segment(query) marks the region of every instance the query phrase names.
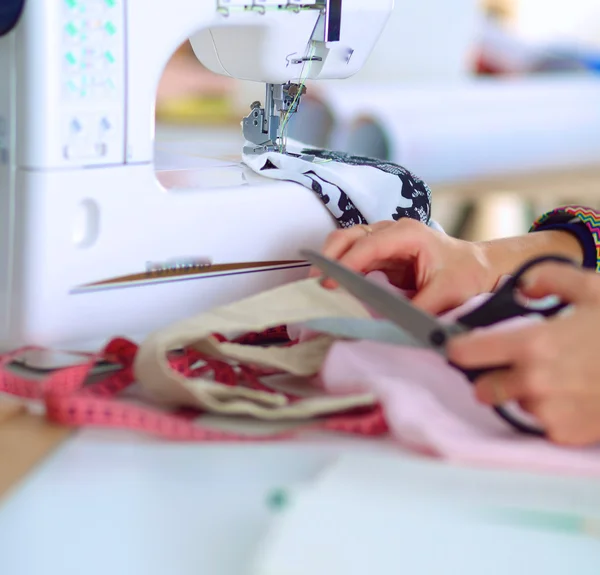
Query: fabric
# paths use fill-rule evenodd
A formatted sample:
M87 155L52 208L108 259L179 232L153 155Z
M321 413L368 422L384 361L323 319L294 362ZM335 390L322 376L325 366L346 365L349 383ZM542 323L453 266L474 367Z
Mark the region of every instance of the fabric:
M573 233L579 238L584 250L584 265L597 271L600 272L600 212L589 207L577 206L564 206L546 213L536 220L532 226L530 231L534 232L536 231L553 229L557 226L567 226L569 231Z
M514 430L489 407L478 403L471 384L462 373L450 367L444 359L435 352L418 348L368 341L337 341L331 347L320 374L322 385L331 393L372 393L377 397L383 408L386 420L392 433L401 444L413 450L453 461L474 464L483 464L532 470L600 476L600 446L578 449L559 447L543 439L526 436ZM443 317L449 321L482 304L489 295L483 293ZM527 322L540 320L518 318L497 325L489 329L512 329ZM385 275L372 276L375 281L384 282Z
M311 319L327 317L344 317L369 318L369 313L360 302L342 290L326 290L320 286L318 277L279 287L176 323L151 335L141 344L134 362L134 374L145 392L163 404L195 407L215 413L230 415L245 415L268 420L303 419L345 412L357 408L372 407L377 403L371 394L330 395L323 393L291 401L286 391L255 389L239 385L224 385L204 376L191 378L171 368L168 354L179 349L192 349L208 357L238 365L254 366L299 377L312 377L318 373L334 340L329 336L321 335L293 346L253 346L219 340L213 334L228 334L258 332L277 326L299 323Z
M134 359L133 372L146 395L166 406L189 407L222 416L244 416L267 422L323 421L323 417L346 415L366 409L374 414L380 405L386 424L399 443L416 452L465 463L600 476L600 446L581 449L559 447L545 440L524 435L514 430L489 407L479 404L467 379L433 351L408 346L366 341L351 341L305 330L302 324L313 319L337 318L365 320L373 316L366 307L342 290L325 290L315 278L285 285L180 322L153 334L141 345ZM194 351L239 369L256 366L265 372L282 373L297 377L297 387L310 391L291 398L285 389L223 384L196 372L191 375L174 369L170 361L174 350ZM224 341L214 335L262 331L281 324L288 325L288 334L299 341L293 345L254 346ZM444 316L444 320L449 321L483 303L490 294L482 294ZM513 329L517 324L541 319L517 318L497 325L489 329ZM374 272L369 277L395 291L382 272Z
M133 366L139 345L123 338L114 338L97 354L81 354L81 363L49 372L46 377L13 369L11 364L30 352L32 348L22 348L0 355L0 393L24 399L30 404L34 401L52 427L59 425L68 429L86 427L129 430L170 441L199 442L271 442L291 439L303 433L319 431L374 437L388 434L388 428L379 405L325 417L296 420L276 421L259 420L251 417L237 417L215 415L205 410L178 406L162 405L149 397L134 379ZM263 384L270 371L248 366L237 366L203 356L190 348L169 354L168 361L172 369L191 378L212 373L213 381L230 387L240 386L272 392L274 386ZM249 333L235 338L230 342L252 346L290 345L286 327L280 326L260 332ZM313 389L304 382L296 396L287 386L286 395L291 400L304 398ZM10 431L7 440L24 434ZM106 370L106 364L120 366L118 370ZM221 342L228 339L221 334L214 334ZM0 419L0 433L5 422ZM9 445L1 438L0 445Z
M387 220L398 220L405 217L415 219L433 227L440 228L431 218L431 191L424 182L405 168L389 162L330 151L306 148L295 142L289 142L286 154L272 152L254 156L243 154L243 162L261 176L298 183L316 193L343 229L358 224L367 224ZM301 155L314 156L314 161L305 160Z

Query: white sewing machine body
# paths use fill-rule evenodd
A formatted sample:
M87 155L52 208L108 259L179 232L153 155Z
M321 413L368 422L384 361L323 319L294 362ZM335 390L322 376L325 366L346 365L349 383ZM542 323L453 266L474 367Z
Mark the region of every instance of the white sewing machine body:
M178 181L195 183L169 189L154 165L154 110L157 85L169 57L190 36L197 55L207 67L220 74L277 85L299 78L304 66L290 59L295 54L304 55L323 10L309 8L320 0L290 0L287 7L273 1L193 0L27 0L14 29L0 37L0 284L0 347L5 350L27 344L66 349L96 348L113 335L141 338L148 332L180 318L302 276L307 268L297 255L300 247L318 248L335 223L318 198L301 186L259 178L235 163L181 172ZM347 77L359 70L369 55L393 7L393 0L344 0L342 5L340 41L312 43L322 60L310 66L309 79Z

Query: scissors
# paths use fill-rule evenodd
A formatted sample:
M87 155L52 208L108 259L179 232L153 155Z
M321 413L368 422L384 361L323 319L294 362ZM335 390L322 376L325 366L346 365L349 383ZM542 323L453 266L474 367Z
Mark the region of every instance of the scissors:
M548 262L566 263L577 266L575 262L561 256L550 255L536 258L527 262L497 291L483 304L451 323L444 322L413 305L408 299L396 294L339 264L313 251L305 250L300 253L312 264L358 299L389 320L349 320L355 324L347 324L345 330L341 319L313 320L307 327L342 336L344 331L359 332L364 328L364 334L354 333L355 339L368 339L393 343L410 343L411 339L415 345L433 350L447 359L446 346L451 338L468 332L476 328L487 327L508 319L536 314L546 317L556 316L570 304L559 302L546 307L522 305L517 299L516 292L523 275L538 265ZM516 405L507 404L493 407L497 414L519 432L532 436L546 437L545 431ZM455 368L462 372L470 382L474 383L483 374L499 370L509 369L511 366L496 366L478 369L466 369L449 362Z

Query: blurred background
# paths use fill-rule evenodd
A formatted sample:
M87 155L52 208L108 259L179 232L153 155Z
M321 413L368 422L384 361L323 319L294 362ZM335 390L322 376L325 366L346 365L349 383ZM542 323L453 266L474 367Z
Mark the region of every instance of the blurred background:
M405 166L430 183L434 196L434 217L454 236L477 240L524 233L537 215L558 205L571 202L600 208L600 1L589 0L396 0L396 9L367 66L350 80L309 84L308 93L290 127L289 136L310 145L337 149L393 161ZM264 86L217 76L204 69L186 42L173 56L165 70L156 96L157 147L176 140L191 153L224 159L239 159L242 143L240 123L251 102L264 99Z

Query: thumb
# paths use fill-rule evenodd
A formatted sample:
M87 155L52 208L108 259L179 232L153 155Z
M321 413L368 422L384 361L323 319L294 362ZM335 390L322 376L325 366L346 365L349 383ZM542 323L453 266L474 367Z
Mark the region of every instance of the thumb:
M432 314L437 315L441 313L457 307L465 302L466 298L461 296L456 290L447 285L443 285L438 281L434 281L427 284L417 291L416 295L412 298L411 302L417 307Z
M555 263L546 263L538 266L526 274L519 283L520 290L527 296L533 298L541 298L552 295L558 297L564 301L572 304L596 302L600 300L600 278L595 272L567 264Z

